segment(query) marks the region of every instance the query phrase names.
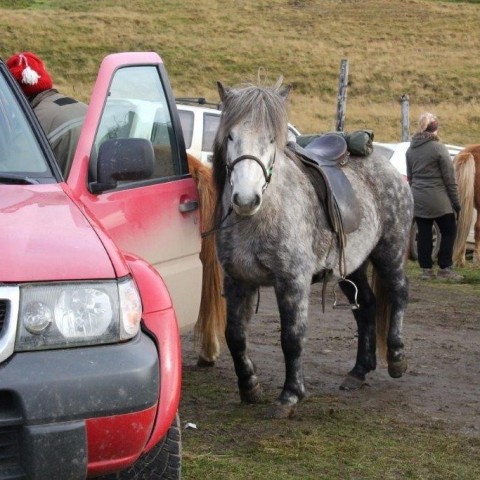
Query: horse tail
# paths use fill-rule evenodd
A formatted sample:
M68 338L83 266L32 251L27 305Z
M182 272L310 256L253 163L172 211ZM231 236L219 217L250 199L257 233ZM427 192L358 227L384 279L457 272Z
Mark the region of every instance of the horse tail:
M216 254L215 235L208 235L202 239L200 257L203 267L201 301L199 313L195 328L195 340L200 344L199 365L212 365L219 354L220 350L219 338L223 338L226 324L226 308L225 301L222 296L223 276L222 270ZM207 231L214 227L214 214L217 196L212 177L212 169L191 155L187 154L189 170L197 185L200 199L200 213L202 230Z
M379 356L382 360L387 361L388 344L387 344L390 325L391 311L391 303L389 294L389 290L384 282L379 279L374 266L372 267L372 287L376 300L376 311L375 315L376 325L376 331L377 347ZM409 259L409 250L408 246L410 242L410 231L409 229L405 242L406 247L404 257L404 263L405 269Z
M385 286L384 282L379 279L373 266L372 281L372 287L376 300L376 311L375 315L376 325L376 334L378 354L380 358L386 360L387 350L387 340L390 322L390 303L388 300L388 291Z
M453 163L454 163L455 175L458 187L460 205L461 209L457 221L457 232L453 249L453 262L455 266L464 266L466 262L465 257L466 242L470 229L473 215L475 167L475 162L472 153L466 151L462 151L455 156Z

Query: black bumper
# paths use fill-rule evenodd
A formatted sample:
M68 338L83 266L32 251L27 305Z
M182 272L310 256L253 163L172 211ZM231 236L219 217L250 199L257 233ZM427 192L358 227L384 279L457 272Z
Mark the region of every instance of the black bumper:
M158 353L152 340L143 333L133 340L123 344L70 349L17 353L0 366L0 479L78 479L85 478L87 466L87 451L85 419L110 416L144 410L158 402L159 386L159 366Z

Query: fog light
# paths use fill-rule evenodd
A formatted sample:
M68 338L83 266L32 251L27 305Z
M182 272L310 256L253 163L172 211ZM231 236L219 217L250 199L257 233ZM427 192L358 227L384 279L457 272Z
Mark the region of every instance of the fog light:
M52 312L48 306L41 302L37 301L38 302L32 302L27 305L25 309L24 316L24 323L26 330L33 334L39 334L46 330L50 326L52 322L53 318Z

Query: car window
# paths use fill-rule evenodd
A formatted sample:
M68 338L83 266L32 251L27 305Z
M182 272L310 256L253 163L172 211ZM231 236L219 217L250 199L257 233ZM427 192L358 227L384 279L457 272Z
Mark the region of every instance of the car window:
M10 86L4 77L0 75L0 173L35 174L51 176L51 171L46 160L43 152L40 147L37 139L28 121L20 107L17 99L11 90Z
M212 114L205 113L203 117L203 133L204 131L202 142L202 151L213 152L213 144L215 136L219 126L220 120L220 115Z
M194 116L193 112L185 110L180 110L179 108L178 112L180 120L184 138L186 149L191 148L193 136L194 122Z
M155 156L155 164L152 179L166 180L182 174L182 168L178 161L180 157L177 151L178 144L172 124L172 120L165 94L157 68L153 66L135 66L121 68L115 74L112 81L109 94L97 132L91 157L91 162L95 163L98 150L101 144L107 140L117 138L142 138L152 141ZM125 182L118 182L120 186L125 187ZM91 175L96 170L90 168Z

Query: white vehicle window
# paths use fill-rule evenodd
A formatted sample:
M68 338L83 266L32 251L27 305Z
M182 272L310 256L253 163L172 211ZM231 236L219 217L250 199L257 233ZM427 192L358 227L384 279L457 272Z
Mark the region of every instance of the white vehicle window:
M194 116L193 112L184 110L178 110L178 112L182 128L184 139L186 149L191 148L193 136L194 122Z
M204 118L202 146L202 151L206 151L210 152L213 151L213 144L215 136L219 126L220 120L220 115L210 114L204 114Z
M375 145L374 150L378 152L384 156L389 160L390 160L394 153L394 150L391 149L383 146L377 145Z
M177 143L166 98L157 68L153 66L135 66L122 68L116 72L111 84L108 98L102 116L95 140L95 147L96 153L104 141L114 138L142 138L152 141L155 156L154 172L151 178L165 179L182 174L177 147ZM95 157L92 153L92 162L95 163ZM91 168L91 172L95 170Z

